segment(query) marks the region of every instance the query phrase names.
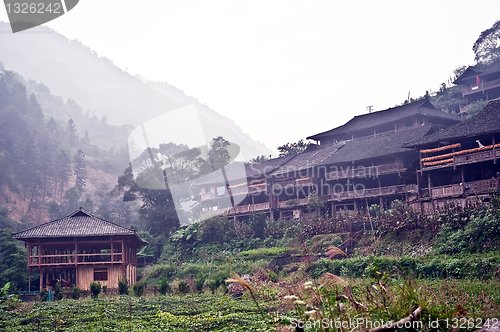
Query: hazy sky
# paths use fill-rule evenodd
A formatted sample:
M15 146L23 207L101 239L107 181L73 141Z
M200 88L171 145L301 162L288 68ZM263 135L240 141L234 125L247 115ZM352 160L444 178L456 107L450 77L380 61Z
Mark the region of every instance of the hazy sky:
M386 109L404 101L410 92L412 97L423 95L426 90L437 90L441 82L446 82L456 67L473 63L472 45L480 33L500 18L500 1L445 1L431 0L406 1L366 0L336 1L174 1L82 0L74 9L46 25L71 39L77 39L131 74L138 74L148 79L169 82L234 121L253 138L262 142L274 150L279 145L339 126L354 116L366 113L367 105L373 105L375 110ZM8 21L3 5L0 10L0 20Z

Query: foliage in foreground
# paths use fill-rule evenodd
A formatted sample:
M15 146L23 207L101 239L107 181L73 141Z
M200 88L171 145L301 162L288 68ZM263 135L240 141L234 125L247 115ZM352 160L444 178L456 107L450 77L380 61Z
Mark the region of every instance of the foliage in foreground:
M362 279L349 279L327 274L311 282L306 274L298 273L286 281L281 279L279 283L272 283L255 281L251 283L252 294L247 292L239 298L223 295L192 294L167 296L160 295L151 297L120 296L102 299L64 300L53 302L24 303L12 298L0 303L0 330L5 331L276 331L289 331L298 320L314 322L321 318L344 321L361 318L372 321L389 320L396 321L406 317L420 307L422 312L419 318L426 327L432 321L439 321L439 329L430 328L426 331L451 331L454 323L465 321L465 328L459 331L472 331L477 329L479 320L484 323L489 318L499 317L500 307L500 286L498 281L432 280L421 280L378 271L378 266L370 266L366 271L366 277ZM307 331L322 331L319 327ZM475 323L470 326L471 318Z
M0 307L0 330L5 331L142 331L187 331L191 330L210 331L267 331L275 329L276 324L274 315L258 313L254 304L245 299L234 299L228 296L212 296L187 295L183 296L163 296L140 298L123 296L109 299L87 300L64 300L56 302L28 303L19 304L18 307L9 309L5 306Z

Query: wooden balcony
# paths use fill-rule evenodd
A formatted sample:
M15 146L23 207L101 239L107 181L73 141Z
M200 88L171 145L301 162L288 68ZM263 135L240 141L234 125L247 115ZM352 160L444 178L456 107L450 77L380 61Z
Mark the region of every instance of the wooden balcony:
M398 164L396 163L390 163L392 164L387 164L378 166L374 166L375 169L378 170L378 175L385 174L386 174L399 173L397 172L404 173L406 170L406 168L404 168ZM375 176L377 175L375 172Z
M252 204L240 206L237 206L233 208L226 209L223 213L229 215L245 213L257 212L269 210L269 202L265 202L265 203Z
M266 183L264 183L262 184L250 186L248 188L248 193L251 194L255 194L263 192L266 192Z
M431 198L441 198L457 196L465 195L469 195L489 193L491 189L492 190L500 189L499 179L488 179L484 180L469 182L462 184L454 184L443 186L431 188Z
M394 185L396 186L391 186L376 188L360 189L348 191L341 192L332 194L331 199L333 201L339 201L355 199L360 199L377 197L404 194L406 190L406 192L412 192L416 190L412 187L405 187L405 185Z
M496 159L500 159L500 148L496 147L495 150L491 149L479 151L478 152L466 153L460 155L456 155L449 159L447 159L448 161L438 165L425 166L424 162L422 170L428 171L430 170L463 165L470 164L487 161L495 159L496 154ZM459 153L460 151L456 152Z
M201 193L201 201L210 200L215 198L215 194L211 192L207 192L209 193Z
M296 179L295 182L295 186L298 187L310 186L314 184L314 182L312 178L306 178L304 179Z
M103 263L117 263L122 264L122 253L114 253L112 256L111 253L99 253L89 254L85 253L83 254L64 254L50 255L30 256L28 259L28 267L53 266L64 266L87 265L93 265ZM113 255L113 261L110 259Z
M500 87L500 79L495 80L486 82L481 82L479 85L471 87L462 87L462 92L463 96L472 94L494 88L499 87Z
M307 205L309 201L308 198L304 198L302 199L293 199L285 201L282 201L278 202L278 208L292 208L294 207Z

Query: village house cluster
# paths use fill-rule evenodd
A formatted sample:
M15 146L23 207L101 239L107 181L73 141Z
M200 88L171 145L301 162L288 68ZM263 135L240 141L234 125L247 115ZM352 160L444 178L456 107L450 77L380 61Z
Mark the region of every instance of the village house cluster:
M496 160L500 158L500 99L494 99L488 104L483 111L471 118L464 120L457 114L452 114L445 105L434 106L429 100L421 100L385 110L356 116L344 125L307 137L316 142L301 153L245 165L245 172L231 164L196 183L201 218L224 214L236 220L243 220L254 213L265 213L270 220L310 218L314 212L310 211L311 202L315 202L321 213L335 217L340 213L355 213L376 204L382 208L389 207L392 200L404 200L419 213L431 213L448 202L465 205L480 198L487 198L490 191L500 189L500 167ZM39 288L52 287L58 279L65 286L75 286L87 290L91 282L98 281L111 288L117 288L119 278L125 278L131 286L136 282L137 249L146 244L134 231L96 217L81 209L65 217L13 234L14 239L25 241L28 251L28 269L40 271ZM480 65L468 68L456 81L462 88L463 103L455 112L463 111L472 100L500 98L500 62L489 66Z
M388 207L393 200L404 200L418 212L431 213L449 201L463 205L481 198L487 198L491 191L499 188L499 167L497 160L500 156L500 100L492 100L482 112L471 118L463 120L458 112L467 110L469 103L480 99L487 100L500 97L500 61L489 66L479 65L468 68L456 81L462 88L462 104L454 111L439 104L439 109L426 99L396 107L355 117L343 125L306 138L315 141L304 152L246 165L246 175L227 165L225 177L209 177L197 183L199 192L198 198L201 208L201 218L224 214L237 220L244 220L254 213L265 213L270 220L312 218L311 200L322 203L320 213L335 217L340 213L354 213L376 204L381 208Z

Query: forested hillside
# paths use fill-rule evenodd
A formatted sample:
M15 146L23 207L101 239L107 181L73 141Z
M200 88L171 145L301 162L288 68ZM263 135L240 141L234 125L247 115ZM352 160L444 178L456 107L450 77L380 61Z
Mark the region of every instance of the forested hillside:
M211 138L221 136L240 146L245 160L261 155L268 155L273 152L263 144L255 141L241 130L237 124L213 110L193 97L185 94L182 90L163 82L152 82L133 76L114 65L112 61L99 55L88 47L75 40L70 40L49 28L39 26L33 30L41 33L19 35L14 38L7 34L0 33L0 59L6 67L19 73L27 79L33 79L46 85L57 95L76 101L91 116L96 115L100 118L105 117L109 123L116 125L138 125L164 113L189 105L196 105L207 137ZM0 22L0 31L11 30L7 23ZM115 140L120 138L109 135L108 139ZM67 107L76 110L71 102ZM44 88L39 86L37 91L41 92ZM120 144L126 144L125 140Z
M127 203L109 193L116 184L117 175L121 173L128 163L128 153L125 145L118 144L125 141L130 128L109 125L104 117L100 119L86 112L75 102L52 95L47 87L32 81L27 82L18 74L0 65L0 204L2 218L15 230L44 222L71 212L81 206L108 219L129 225L132 217Z

